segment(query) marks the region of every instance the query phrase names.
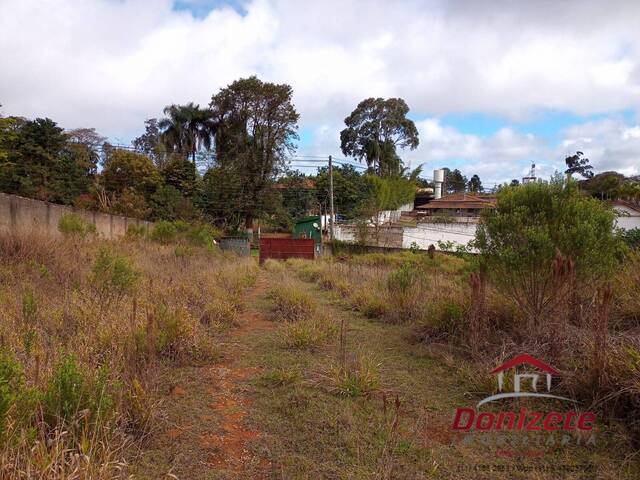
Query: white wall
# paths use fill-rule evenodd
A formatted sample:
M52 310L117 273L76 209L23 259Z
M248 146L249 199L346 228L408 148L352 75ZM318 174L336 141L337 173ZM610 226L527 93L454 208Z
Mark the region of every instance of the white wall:
M403 240L403 248L409 249L414 241L420 249L426 250L432 244L438 249L437 241L442 241L444 242L451 241L458 245L466 245L469 241L474 239L477 226L477 224L473 223L441 224L427 223L420 223L415 227L404 227Z
M413 202L402 206L396 210L389 210L381 211L378 215L378 220L377 224L379 225L387 223L393 223L399 221L401 216L402 212L408 212L413 211L414 206ZM370 223L374 224L376 223L375 216L370 219Z
M614 210L620 214L616 221L616 226L623 229L628 230L635 228L640 228L640 214L635 210L625 206L619 205L614 206Z

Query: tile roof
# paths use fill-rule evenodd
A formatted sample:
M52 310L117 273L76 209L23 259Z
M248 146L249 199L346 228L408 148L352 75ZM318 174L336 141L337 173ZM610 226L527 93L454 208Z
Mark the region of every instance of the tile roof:
M425 204L417 206L416 209L421 210L448 209L472 209L495 208L496 204L496 198L492 196L475 195L463 193L455 193L431 201Z

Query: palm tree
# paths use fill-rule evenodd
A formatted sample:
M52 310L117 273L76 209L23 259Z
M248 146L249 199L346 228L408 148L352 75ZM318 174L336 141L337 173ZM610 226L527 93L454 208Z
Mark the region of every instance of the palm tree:
M195 165L196 154L199 149L210 150L212 141L216 128L211 110L202 108L190 101L187 105L171 105L164 108L163 113L167 116L158 123L161 134L161 140L169 150L192 156L192 160Z

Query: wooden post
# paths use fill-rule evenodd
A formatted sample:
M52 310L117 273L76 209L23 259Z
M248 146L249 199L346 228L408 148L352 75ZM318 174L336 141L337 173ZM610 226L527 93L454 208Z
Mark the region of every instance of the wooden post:
M330 238L332 242L334 239L334 203L333 180L333 168L332 157L333 156L329 155L329 186L330 208Z

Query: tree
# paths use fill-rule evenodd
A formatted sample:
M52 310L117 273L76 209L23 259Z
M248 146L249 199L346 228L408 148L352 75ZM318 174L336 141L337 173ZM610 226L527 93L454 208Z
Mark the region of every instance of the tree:
M528 321L531 332L554 319L559 303L571 288L591 298L598 287L610 279L616 268L618 255L622 247L620 239L613 231L615 216L613 210L598 200L582 195L572 182L559 181L550 183L531 183L515 187L505 187L498 193L497 209L484 211L476 233L475 246L481 254L480 261L495 287L507 298L515 303ZM572 269L575 281L561 276L568 273ZM576 304L576 312L581 308Z
M7 117L5 118L0 118L0 191L11 193L19 193L20 187L20 178L18 174L18 156L16 150L21 128L27 120L17 117Z
M475 173L467 183L468 191L474 193L481 193L484 189L482 185L481 181L478 175L476 174Z
M199 149L210 150L216 126L212 119L212 112L207 109L201 109L199 105L190 102L183 106L173 104L162 110L167 117L160 120L158 127L161 131L161 140L168 150L187 156L191 155L193 163L196 164L196 155Z
M447 193L455 193L464 192L468 183L467 177L462 174L459 169L455 169L452 171L445 167L445 185Z
M260 217L265 211L270 200L267 194L273 185L276 177L283 169L287 156L295 151L294 140L299 139L296 132L299 116L292 102L292 89L289 85L264 82L253 76L248 78L237 80L213 96L210 104L216 129L215 139L216 155L216 168L222 169L224 180L240 187L226 191L229 203L242 205L245 227L251 229L254 218Z
M379 175L390 175L400 173L402 162L395 149L402 148L416 149L419 143L418 132L414 122L406 117L409 108L404 100L399 98L368 98L359 103L355 110L345 119L346 128L341 131L341 149L344 155L351 156L361 161L365 158L366 164Z
M161 133L159 127L159 123L156 118L153 118L145 120L145 133L135 138L132 142L132 144L137 151L145 154L152 158L153 161L157 167L161 168L164 164L166 153L166 149L161 140Z
M316 195L315 182L310 178L298 171L287 171L286 174L278 178L276 187L282 199L283 210L292 220L298 217L307 215L312 211L317 211L320 205L324 205L325 211L328 207L328 202L320 200Z
M512 187L520 185L520 181L517 179L512 179L510 183L510 187L511 185Z
M600 173L580 182L581 187L595 197L602 199L614 199L618 197L622 191L626 181L624 175L613 171L609 171Z
M583 156L583 152L578 151L573 155L565 157L565 162L568 168L565 172L570 178L573 173L577 173L584 177L588 179L594 177L593 168L589 163L589 159Z
M108 140L96 132L95 128L77 128L66 132L68 138L69 148L73 150L79 164L84 168L90 169L90 174L96 174L97 166L100 160L100 154L103 144Z
M53 120L38 118L32 121L26 121L20 126L17 137L13 146L16 164L13 174L19 185L17 193L42 200L51 200L53 196L52 181L59 157L67 145L67 136L64 132Z
M155 192L161 183L161 176L151 161L147 156L126 150L118 149L111 154L111 159L105 168L102 173L102 183L106 191L117 196L122 194L126 189L130 189L144 196L148 196Z
M370 195L369 185L363 174L359 173L352 165L343 165L333 167L334 208L336 213L340 214L348 218L354 218L357 214L358 205ZM318 201L322 202L326 202L329 197L329 180L328 167L318 168L318 172L315 179L317 188Z
M166 185L173 186L185 196L189 197L193 196L196 186L197 172L194 164L177 155L169 160L164 167L160 171Z

